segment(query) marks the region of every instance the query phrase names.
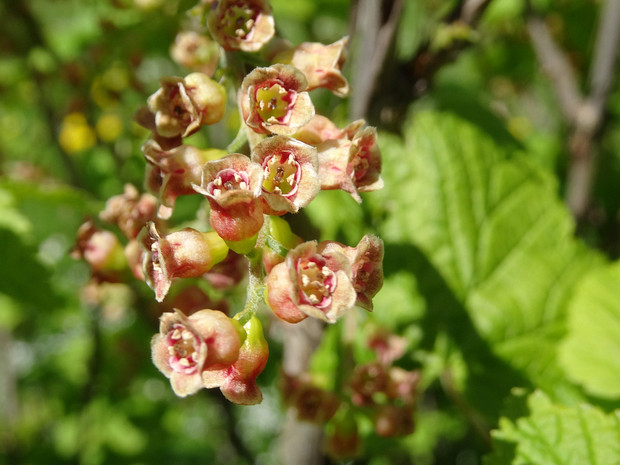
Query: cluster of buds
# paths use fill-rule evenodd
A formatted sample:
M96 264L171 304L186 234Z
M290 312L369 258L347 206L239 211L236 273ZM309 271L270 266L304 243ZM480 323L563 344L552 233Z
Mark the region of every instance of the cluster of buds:
M316 112L310 92L322 87L342 98L350 89L342 70L348 38L330 44L304 43L294 47L274 37L275 25L268 0L201 0L196 17L205 18L208 30L180 32L171 50L174 60L192 71L184 77L162 76L159 88L135 114L135 121L151 132L141 149L146 162L145 195L132 186L109 200L99 219L115 225L126 240L124 248L113 233L99 230L90 222L80 230L78 254L87 260L101 280L125 267L154 291L156 301L161 303L160 332L151 340L154 365L169 379L175 394L184 397L204 388L218 388L232 402L243 404L259 403L262 397L256 381L268 358L268 348L257 313L261 307L269 307L277 318L293 324L312 316L332 324L353 307L373 311L372 300L383 284L383 241L374 235L365 235L355 247L332 241L317 242L296 236L282 216L297 213L311 203L322 190L342 189L360 203L360 194L382 188L381 160L376 131L361 119L342 128ZM206 126L218 125L216 131L224 132L223 123L232 112L238 113L241 125L238 135L227 148L198 148L185 140ZM306 404L304 416L325 422L338 410L339 401L332 396L327 402L321 392L295 381L293 397ZM245 281L248 287L246 305L232 317L213 309L203 288L224 290ZM175 225L173 213L179 196L203 196L208 215L197 214L191 228ZM248 53L261 54L255 59L269 64L244 71L253 65L244 61ZM193 283L175 295L174 282L193 277ZM216 70L218 56L224 66ZM316 409L326 401L330 407ZM219 308L230 308L225 301Z
M362 443L358 426L358 420L365 416L373 422L375 434L384 437L393 437L411 434L414 430L414 417L417 394L416 390L420 376L419 371L409 371L392 364L405 353L406 343L402 338L384 331L378 331L367 340L367 345L375 350L377 360L357 366L341 381L338 393L318 386L313 380L311 375L307 373L294 377L284 374L282 378L282 391L284 403L294 410L299 420L318 424L327 424L324 450L335 459L349 459L361 453Z

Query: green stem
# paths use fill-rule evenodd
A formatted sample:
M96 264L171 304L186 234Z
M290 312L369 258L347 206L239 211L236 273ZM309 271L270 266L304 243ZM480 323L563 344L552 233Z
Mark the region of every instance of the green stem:
M264 292L265 288L264 279L264 271L262 261L262 248L256 248L247 256L249 263L248 284L246 302L244 309L233 317L243 325L249 321L256 312L264 300Z

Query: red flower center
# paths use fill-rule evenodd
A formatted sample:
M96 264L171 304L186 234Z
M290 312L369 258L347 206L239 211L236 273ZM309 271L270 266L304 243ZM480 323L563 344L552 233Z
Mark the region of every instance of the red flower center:
M170 367L176 372L187 374L192 374L198 369L200 340L194 333L189 330L182 324L174 324L172 330L166 334L166 343L168 350Z

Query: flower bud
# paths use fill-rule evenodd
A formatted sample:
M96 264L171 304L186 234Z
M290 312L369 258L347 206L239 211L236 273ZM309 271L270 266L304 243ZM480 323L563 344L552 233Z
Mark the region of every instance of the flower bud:
M127 268L127 261L125 257L123 247L114 234L108 231L98 229L90 219L78 228L76 244L72 252L73 258L83 258L90 266L94 276L97 280L115 282L121 280L123 271Z
M268 360L269 352L267 342L264 337L261 322L253 315L243 326L246 336L240 350L238 359L230 368L216 372L203 372L203 383L205 387L219 387L224 396L232 402L242 405L253 405L262 402L262 394L256 382L256 378L263 370Z
M361 451L361 440L356 420L349 410L345 411L341 409L336 416L328 425L325 438L324 445L325 452L331 457L337 460L344 460L353 458L359 455Z
M168 292L173 278L180 278L197 277L208 271L211 267L225 258L228 252L228 248L223 240L214 232L203 233L191 228L186 228L161 237L154 223L148 223L137 238L145 252L143 259L143 270L147 284L155 291L157 301L161 302Z
M283 381L283 392L285 396L285 403L296 410L298 420L321 424L323 424L332 418L338 409L340 402L339 398L333 393L315 386L308 380L298 377L296 378L284 374Z
M375 362L357 366L354 371L351 378L350 384L353 391L353 395L352 399L354 404L359 406L366 405L370 405L374 403L373 396L378 393L384 392L387 386L388 380L387 373L385 367L379 363Z
M219 52L220 48L218 44L207 37L194 31L181 31L177 35L170 51L172 59L179 64L192 70L201 72L208 76L212 76L217 66L219 59Z
M228 367L238 359L241 342L238 329L238 323L219 311L205 309L194 313L188 317L178 310L173 313L164 313L160 319L160 332L152 338L151 344L153 361L155 365L170 381L175 394L181 397L193 394L203 387L202 374L208 370L220 371Z
M263 250L263 262L266 274L270 273L273 267L278 264L284 262L286 253L290 249L295 247L303 242L301 238L293 233L288 222L281 218L276 216L269 216L269 236L276 241L276 244L271 243L268 236L266 245ZM281 245L284 250L280 250ZM277 250L272 249L273 246Z

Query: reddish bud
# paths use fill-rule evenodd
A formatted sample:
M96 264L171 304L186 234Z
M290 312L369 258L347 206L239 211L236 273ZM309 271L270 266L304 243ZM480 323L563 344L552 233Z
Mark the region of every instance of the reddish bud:
M262 168L242 154L231 154L224 158L206 163L204 166L200 185L192 185L195 191L205 195L210 205L210 223L214 230L226 241L242 241L256 235L263 225L264 220L262 206L260 199L262 179Z
M358 406L365 405L369 405L374 403L373 396L378 393L385 391L388 381L387 373L385 367L379 363L375 362L357 366L352 375L350 383L353 393L352 402Z
M115 282L120 280L123 270L127 268L127 262L124 253L123 247L114 234L108 231L98 229L90 219L78 228L76 244L72 252L73 258L82 258L90 265L94 278L101 281L110 281Z
M207 272L212 266L225 258L228 251L226 244L216 233L212 232L203 233L191 228L185 228L179 231L168 234L162 237L153 223L148 223L137 238L144 250L143 267L146 282L155 292L157 301L161 302L168 292L173 278L180 278L197 277Z
M232 366L224 370L203 373L203 383L205 387L219 387L224 396L232 402L242 405L253 405L262 402L262 394L256 382L256 378L263 370L268 360L269 352L267 342L264 337L261 322L253 315L243 327L246 335L237 360Z

